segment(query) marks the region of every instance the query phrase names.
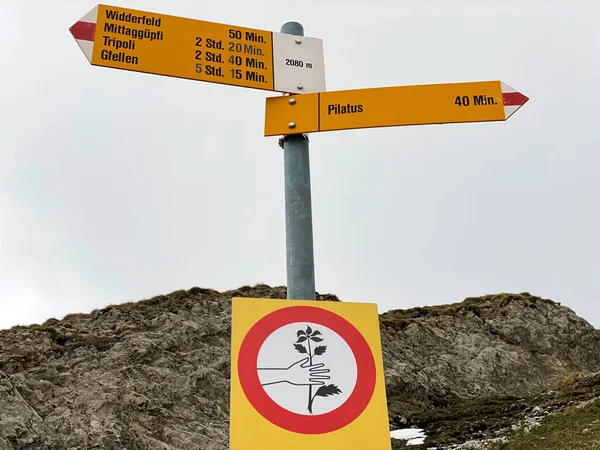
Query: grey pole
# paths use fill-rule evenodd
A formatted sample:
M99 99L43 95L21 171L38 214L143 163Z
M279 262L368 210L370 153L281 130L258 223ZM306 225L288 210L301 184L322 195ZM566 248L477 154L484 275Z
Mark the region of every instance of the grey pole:
M287 274L287 299L313 300L316 298L315 289L313 238L309 154L309 141L307 136L303 134L286 135L283 139L285 190L286 244ZM287 22L281 28L281 33L299 36L304 36L304 30L301 24L294 22Z

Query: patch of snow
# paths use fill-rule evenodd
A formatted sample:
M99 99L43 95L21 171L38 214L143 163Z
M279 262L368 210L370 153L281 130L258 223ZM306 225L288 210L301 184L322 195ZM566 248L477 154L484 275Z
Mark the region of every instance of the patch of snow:
M407 440L406 445L419 445L424 443L426 436L422 429L414 428L407 428L405 429L400 429L391 431L390 434L391 438L401 440Z

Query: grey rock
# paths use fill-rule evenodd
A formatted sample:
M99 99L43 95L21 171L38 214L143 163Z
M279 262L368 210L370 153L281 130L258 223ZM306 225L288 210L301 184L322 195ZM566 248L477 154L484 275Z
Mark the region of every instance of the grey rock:
M62 449L149 450L186 449L228 450L231 297L286 298L285 288L258 285L221 293L209 289L195 288L135 303L112 306L86 314L71 314L62 320L50 319L43 324L0 331L0 449ZM469 398L484 395L522 395L549 388L552 383L572 371L591 371L600 369L600 340L598 331L567 308L533 296L504 294L465 301L456 305L389 312L380 316L387 393L391 420L433 407L454 398ZM317 295L320 300L337 301L335 295Z
M397 416L441 405L450 400L478 397L521 396L533 394L565 378L568 374L579 371L594 372L600 368L600 332L569 309L554 302L525 294L502 294L468 299L459 304L387 312L380 317L387 392L391 416Z

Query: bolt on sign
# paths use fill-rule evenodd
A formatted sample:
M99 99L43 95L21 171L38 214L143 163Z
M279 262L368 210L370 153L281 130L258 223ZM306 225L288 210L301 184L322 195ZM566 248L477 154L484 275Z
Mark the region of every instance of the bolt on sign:
M232 298L232 328L230 416L230 450L270 449L303 450L314 448L349 450L363 450L368 449L387 450L391 448L377 305L373 304L330 302L323 301Z
M305 133L379 127L477 122L505 121L528 101L527 97L501 81L459 83L373 88L355 90L335 91L280 97L267 98L266 103L264 136L270 136L293 133Z
M110 6L100 4L72 26L70 31L88 60L92 65L229 85L288 93L305 93L325 91L323 44L321 39L279 33Z

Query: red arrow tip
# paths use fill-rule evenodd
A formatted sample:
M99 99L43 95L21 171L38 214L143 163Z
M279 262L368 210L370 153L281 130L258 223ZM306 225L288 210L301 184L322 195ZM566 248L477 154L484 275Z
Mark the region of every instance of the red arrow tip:
M521 106L525 104L529 99L528 97L523 94L519 92L502 92L503 102L504 106Z
M94 41L96 25L95 23L85 22L79 21L70 27L69 30L74 38L79 40Z

